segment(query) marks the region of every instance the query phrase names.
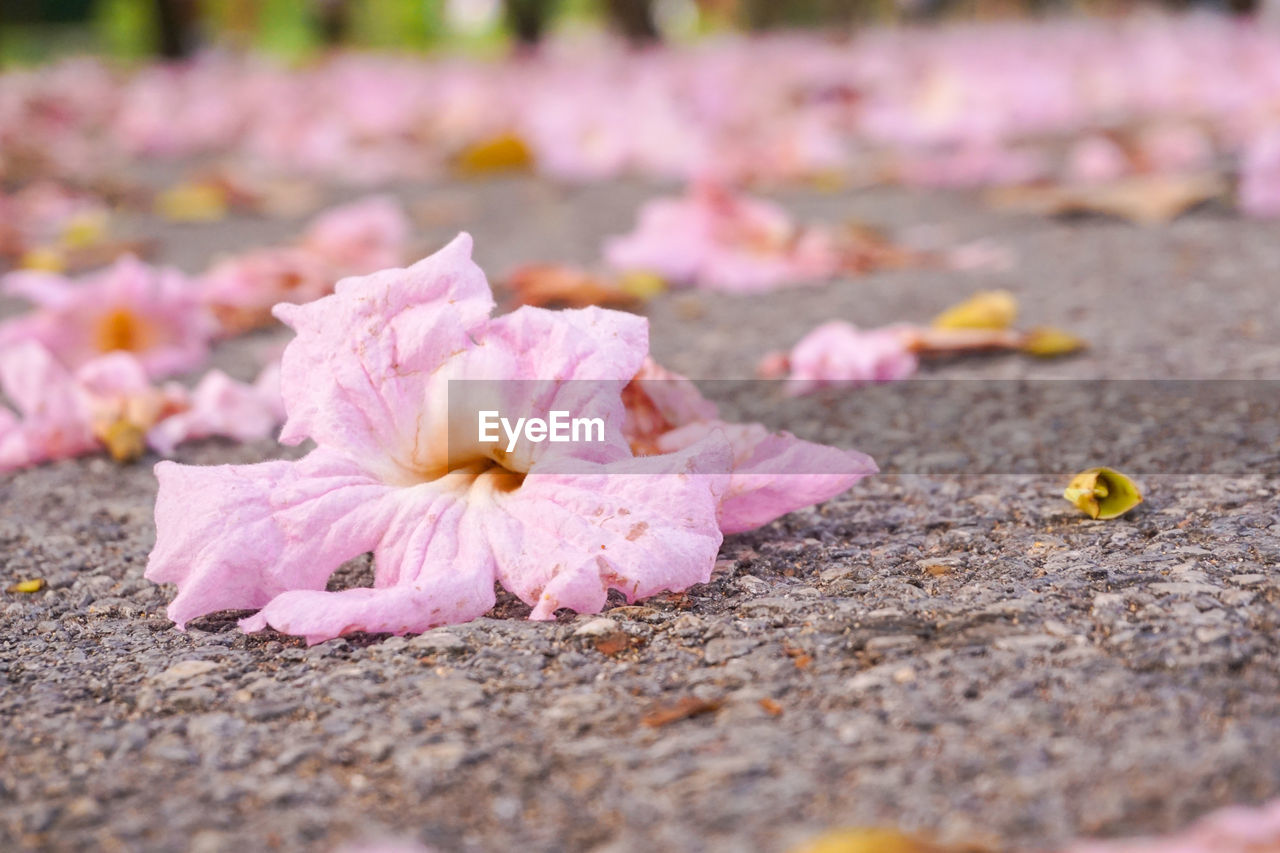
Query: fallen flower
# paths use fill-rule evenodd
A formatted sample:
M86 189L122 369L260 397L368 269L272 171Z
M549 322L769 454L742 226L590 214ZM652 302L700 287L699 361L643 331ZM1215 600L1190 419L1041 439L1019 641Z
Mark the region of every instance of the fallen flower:
M758 292L785 286L820 282L833 276L842 266L838 242L824 230L799 228L781 207L765 201L736 194L717 184L698 181L683 197L654 199L643 205L635 231L606 241L604 252L606 261L617 270L651 272L676 285L695 285L715 290Z
M14 470L106 449L118 462L134 461L149 448L166 454L184 440L223 434L244 441L267 437L282 418L274 368L268 368L253 386L233 381L217 370L204 377L193 394L174 381L159 387L152 385L139 361L128 353L119 352L101 356L70 372L36 341L24 341L0 351L0 391L14 404L16 412L0 406L0 470Z
M999 327L981 327L981 323L1003 323L1003 311L988 311L992 306L959 306L965 310L953 317L942 316L950 326L928 328L903 323L864 331L845 321L831 321L813 329L788 352L770 352L758 363L757 374L762 378L788 380L787 392L794 395L809 393L823 387L843 387L908 379L917 372L920 357L1011 351L1046 358L1068 355L1087 346L1083 339L1058 329L1040 326L1025 332Z
M151 377L163 377L195 369L206 360L213 325L192 282L175 269L151 267L128 255L101 272L90 274L75 282L55 274L27 271L9 273L3 280L5 293L29 299L37 309L0 325L0 346L26 340L37 341L72 370L96 357L113 352L128 352L138 359Z
M410 229L409 220L401 205L391 196L375 195L333 208L319 215L307 228L299 242L299 246L330 265L335 280L348 275L361 275L400 265L404 262Z
M483 274L470 259L471 239L462 234L445 248L414 266L341 281L333 295L303 306L279 305L275 313L298 333L283 355L281 389L288 417L280 440L289 444L315 440L317 447L301 460L208 468L158 463L157 540L145 576L179 586L167 613L180 627L198 615L229 608L262 608L240 625L250 633L270 626L314 643L354 631L408 633L474 618L493 607L495 580L531 606L533 619L551 619L558 608L598 613L612 588L629 601L707 581L714 567L724 521L746 518L722 504L730 486L734 449L719 428L676 450L637 456L621 434L592 444L560 445L523 442L511 453L475 439L475 412L464 406L456 421L445 402L450 380L535 380L541 406L598 414L610 425L624 422L623 388L642 368L649 345L644 318L596 308L557 312L526 307L494 320L492 296ZM761 481L751 511L758 524L842 491L875 468L863 455L821 448L845 459L844 473L828 473L822 496L770 494ZM374 588L325 591L326 580L342 562L372 550L376 574ZM511 411L529 410L528 390L506 400ZM768 434L753 445L768 449Z
M1142 502L1143 498L1137 487L1129 477L1113 469L1098 467L1081 472L1072 479L1062 496L1094 519L1107 520L1124 514Z

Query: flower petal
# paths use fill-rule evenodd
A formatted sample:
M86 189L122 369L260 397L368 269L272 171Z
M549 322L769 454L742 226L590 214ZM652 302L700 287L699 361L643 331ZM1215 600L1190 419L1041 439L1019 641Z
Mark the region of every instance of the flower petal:
M581 612L599 612L610 588L620 590L630 601L666 590L678 591L709 579L722 537L716 522L717 505L728 482L729 448L721 436L714 436L675 454L629 459L583 471L579 461L566 473L531 473L519 488L494 499L508 519L505 535L493 537L501 584L534 608L531 619L551 619L556 609L566 607Z
M197 616L223 609L262 607L280 593L295 589L322 589L330 574L343 562L375 548L393 505L385 499L388 488L364 474L355 464L330 451L318 450L298 462L275 461L243 466L188 466L162 461L155 466L160 485L156 506L157 539L145 575L154 582L178 584L178 592L167 613L180 626Z

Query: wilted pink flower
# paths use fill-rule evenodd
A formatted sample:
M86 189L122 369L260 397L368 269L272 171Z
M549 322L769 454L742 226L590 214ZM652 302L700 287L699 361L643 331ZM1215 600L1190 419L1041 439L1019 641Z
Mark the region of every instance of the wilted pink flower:
M1089 841L1076 843L1065 849L1064 853L1261 853L1280 849L1280 799L1258 807L1234 806L1216 811L1200 819L1181 833L1163 838L1141 838L1110 841Z
M350 275L358 275L398 266L404 262L410 226L402 207L393 197L380 195L366 198L337 207L322 214L308 227L300 242L300 247L328 263L334 272L333 280Z
M26 340L36 340L72 370L103 354L122 351L134 355L152 377L162 377L194 369L206 360L212 324L193 284L177 270L151 267L128 255L104 271L86 276L78 283L54 274L22 271L5 276L5 291L36 303L36 310L0 325L0 345Z
M148 447L167 455L182 441L217 435L245 441L267 437L283 419L279 397L277 368L269 367L255 384L238 383L215 369L190 392L176 382L153 386L140 362L128 352L114 352L93 359L71 373L38 342L27 340L0 350L0 390L15 406L16 412L0 406L0 470L12 470L107 449L119 459L134 459Z
M212 370L202 378L188 396L184 395L174 412L156 423L146 434L147 445L163 455L169 455L178 444L189 440L217 436L247 442L269 437L284 419L283 405L280 398L278 365L273 364L264 370L253 384L236 381L219 370Z
M86 400L68 372L45 348L33 341L26 341L0 350L0 390L16 409L16 413L0 406L0 471L14 470L49 460L81 455L99 446L92 429Z
M531 618L548 619L562 606L582 612L600 611L611 588L630 600L708 580L722 538L717 518L729 481L733 453L721 430L679 451L637 457L619 428L625 416L622 388L640 371L648 350L645 319L597 308L558 312L528 307L493 320L493 299L483 274L470 260L471 240L464 234L436 254L405 270L390 270L341 282L334 295L305 306L279 306L276 314L298 332L283 358L282 387L288 418L280 440L293 444L311 438L319 446L300 461L205 468L158 464L157 537L146 577L179 585L168 614L180 625L203 613L230 608L263 608L241 624L249 632L271 626L316 642L356 630L405 633L476 617L493 606L495 580L533 607ZM475 400L458 404L448 382L462 380L511 380L492 392L504 416L559 409L599 416L614 429L598 443L490 445L477 438ZM326 579L343 562L372 550L377 573L374 588L325 592ZM774 502L776 515L811 501ZM845 477L836 492L857 480L863 470Z
M1241 210L1250 217L1268 218L1280 216L1280 128L1263 134L1250 143L1243 153L1238 196Z
M1070 149L1067 165L1067 176L1070 181L1087 184L1110 183L1123 177L1131 171L1131 165L1128 157L1119 145L1107 137L1095 134L1086 137L1076 142Z
M718 185L702 182L693 185L684 197L651 200L641 209L636 229L629 234L608 240L604 249L607 262L618 270L641 270L654 273L675 284L693 284L711 289L748 292L773 289L780 286L819 282L835 274L841 262L837 245L824 231L799 228L782 208L766 201L738 195Z
M784 366L790 369L788 389L792 394L802 394L824 387L902 380L914 374L918 366L918 359L911 349L912 327L905 325L895 325L864 331L844 321L831 321L815 328L801 339L784 359L767 356L761 367L762 372L772 375Z
M281 247L257 250L231 257L214 265L200 280L201 297L209 306L224 334L237 334L262 325L270 320L270 307L282 302L301 303L311 301L329 293L337 279L326 262L311 252L300 248Z

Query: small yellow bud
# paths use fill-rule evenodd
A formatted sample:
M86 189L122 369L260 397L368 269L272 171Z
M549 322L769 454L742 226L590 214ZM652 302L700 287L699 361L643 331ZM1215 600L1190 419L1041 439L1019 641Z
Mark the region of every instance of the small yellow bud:
M1099 467L1084 471L1074 477L1063 494L1064 498L1074 504L1092 518L1105 520L1120 516L1142 502L1143 498L1134 482L1128 476L1109 468Z
M39 592L45 587L45 580L42 578L36 578L17 582L6 589L7 593L23 593L27 594Z
M121 463L128 463L138 460L146 451L146 437L145 430L135 423L122 418L114 421L99 431L99 437L114 460Z

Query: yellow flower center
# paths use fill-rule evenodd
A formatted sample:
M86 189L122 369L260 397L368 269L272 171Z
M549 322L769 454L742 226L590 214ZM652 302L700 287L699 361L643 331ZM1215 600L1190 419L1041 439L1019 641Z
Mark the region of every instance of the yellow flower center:
M104 353L116 351L140 352L149 346L153 337L152 330L149 324L139 316L124 308L116 308L105 313L98 321L94 330L94 344L99 351Z

